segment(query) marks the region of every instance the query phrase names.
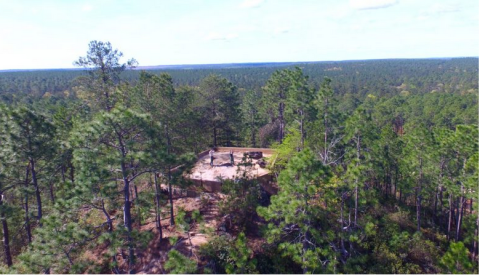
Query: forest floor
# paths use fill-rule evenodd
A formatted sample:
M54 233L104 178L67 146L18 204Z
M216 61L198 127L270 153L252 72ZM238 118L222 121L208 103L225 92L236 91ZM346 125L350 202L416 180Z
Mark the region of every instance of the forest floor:
M143 221L142 225L134 224L134 229L143 232L151 232L151 238L147 246L143 248L136 248L135 253L136 257L134 269L136 273L156 274L168 272L163 267L168 258L168 252L173 249L180 251L184 255L200 263L198 253L201 245L208 243L209 239L216 234L222 220L218 207L218 203L223 200L225 196L220 193L204 193L199 197L194 198L186 197L177 197L173 199L174 211L175 215L182 208L186 213L190 213L195 210L199 210L202 217L202 222L192 224L188 233L181 230L176 226L171 226L170 221L169 204L162 205L162 218L161 222L163 234L162 241L153 216ZM105 266L101 273L113 273L113 271L108 269L106 263L110 261L105 255L109 249L106 244L102 244L89 251L82 256L83 259L92 261L98 266ZM116 259L121 270L127 270L127 258L128 250L124 249L123 251L118 251ZM116 226L121 226L122 221L117 221ZM187 234L191 234L189 239Z
M170 225L170 214L162 219L163 239L161 243L159 240L159 235L158 231L155 227L155 221L151 220L148 224L142 226L139 231L153 231L154 237L150 242L146 249L137 249L137 255L138 261L135 267L137 273L146 273L150 274L161 273L165 273L163 266L167 259L167 254L171 249L175 249L192 258L198 261L198 251L200 246L207 243L210 236L209 232L216 232L221 219L218 209L218 202L222 200L223 195L219 193L213 193L209 194L205 194L201 197L193 198L178 198L174 199L175 214L181 207L188 213L199 209L204 221L200 224L193 224L188 232L180 232L177 227ZM178 240L172 244L172 240ZM189 239L187 234L191 234Z

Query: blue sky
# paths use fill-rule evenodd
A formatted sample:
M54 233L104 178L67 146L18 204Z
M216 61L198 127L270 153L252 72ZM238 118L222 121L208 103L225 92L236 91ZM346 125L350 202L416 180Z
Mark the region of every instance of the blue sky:
M89 40L110 41L114 47L122 51L126 58L136 57L141 66L180 64L305 61L345 60L360 59L479 56L479 0L260 0L68 0L61 1L45 0L0 0L0 69L73 68L72 62L86 53Z

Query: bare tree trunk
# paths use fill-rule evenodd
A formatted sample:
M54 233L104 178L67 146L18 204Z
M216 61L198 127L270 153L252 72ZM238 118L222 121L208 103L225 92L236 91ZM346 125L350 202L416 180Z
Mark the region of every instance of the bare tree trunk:
M476 259L478 248L478 241L477 243L476 238L473 238L473 242L472 247L473 247L472 256L472 260L475 261ZM478 229L479 221L477 218L475 229L474 236L478 236Z
M398 174L398 166L399 165L395 164L395 170L394 185L394 189L393 193L395 201L397 198L397 190Z
M442 202L441 193L443 189L442 182L443 184L443 177L444 161L442 160L440 167L440 180L439 189L438 187L435 194L434 213L434 221L438 220L437 217L437 204L439 200L440 204L442 204Z
M70 167L70 179L73 184L75 179L74 176L74 167L72 164Z
M129 249L129 257L128 255L129 260L128 267L129 273L133 272L134 257L134 253L131 234L132 230L131 208L130 193L130 182L128 178L127 173L126 167L124 162L122 159L121 164L122 174L124 185L124 221L124 225L127 230L127 238ZM123 141L119 138L120 143L123 149ZM125 157L125 153L122 149L122 153Z
M4 197L3 192L0 192L0 217L2 222L3 236L3 240L5 257L6 263L8 267L12 266L12 257L10 249L9 241L10 241L9 237L9 233L7 219L5 213L2 209Z
M172 191L171 178L171 174L170 167L168 167L168 184L169 192L170 210L170 224L172 227L175 223L174 218L174 211L173 204Z
M161 223L161 219L160 200L160 188L158 182L157 175L158 174L154 173L154 177L155 193L155 201L156 209L155 207L156 213L156 226L159 232L160 237L160 241L162 240L163 236L162 228Z
M64 185L66 181L65 172L65 168L63 164L62 164L61 169L61 171L62 181Z
M460 199L460 203L459 207L460 207L458 215L458 220L456 230L455 240L458 241L459 241L460 237L462 221L463 217L464 203L465 205L464 200L465 200L463 196L461 196ZM463 185L462 188L463 190Z
M449 213L447 227L447 236L448 240L450 240L451 224L452 224L453 208L452 194L449 194Z
M37 221L41 221L43 213L42 210L42 205L40 192L37 177L35 167L35 161L32 159L30 159L30 167L32 175L33 184L35 188L35 192L37 203L37 219L39 220ZM39 226L42 227L42 223L40 222L39 223Z
M140 226L142 225L141 221L142 219L141 214L140 203L139 199L138 192L136 184L134 184L135 199L136 205L134 206L138 209L137 213L138 219L138 225Z
M53 204L55 204L55 200L54 191L53 184L52 182L49 186L50 196L52 203Z
M29 165L27 165L26 170L25 186L26 190L25 195L25 223L28 241L29 245L32 241L32 236L29 215L29 197L28 193L29 179L29 175L30 169Z
M308 248L307 237L305 236L304 235L304 239L302 243L302 264L303 262L302 268L302 272L303 274L307 274L308 270L306 266L306 256L305 258Z
M251 143L254 148L256 147L256 138L255 138L256 136L254 123L252 121L251 132Z

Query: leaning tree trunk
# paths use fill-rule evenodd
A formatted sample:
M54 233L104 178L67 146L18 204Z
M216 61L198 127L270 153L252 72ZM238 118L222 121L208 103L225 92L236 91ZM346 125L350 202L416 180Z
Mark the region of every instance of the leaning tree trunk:
M12 266L12 258L9 243L9 234L8 225L5 213L2 209L4 197L3 192L0 192L0 218L2 222L3 236L4 250L6 263L8 267Z

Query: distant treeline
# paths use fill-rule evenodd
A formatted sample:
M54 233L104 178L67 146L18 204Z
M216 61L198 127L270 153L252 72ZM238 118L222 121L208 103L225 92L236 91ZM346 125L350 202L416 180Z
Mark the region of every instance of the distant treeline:
M227 79L237 87L242 96L247 90L255 90L259 91L275 70L299 66L307 76L314 86L318 87L325 77L332 78L332 86L337 96L351 94L360 99L369 94L377 96L394 96L399 94L408 95L436 92L463 94L469 93L478 94L478 58L454 58L450 59L404 59L300 63L274 63L244 64L244 68L238 64L212 65L180 66L176 69L152 69L147 71L156 74L165 72L171 75L176 87L185 85L196 86L206 77L211 74L217 74ZM43 97L73 97L80 84L74 79L85 74L83 70L38 70L34 71L12 71L0 72L0 99L5 102L25 101L25 97L32 99ZM140 70L126 71L122 77L133 85L138 81Z

